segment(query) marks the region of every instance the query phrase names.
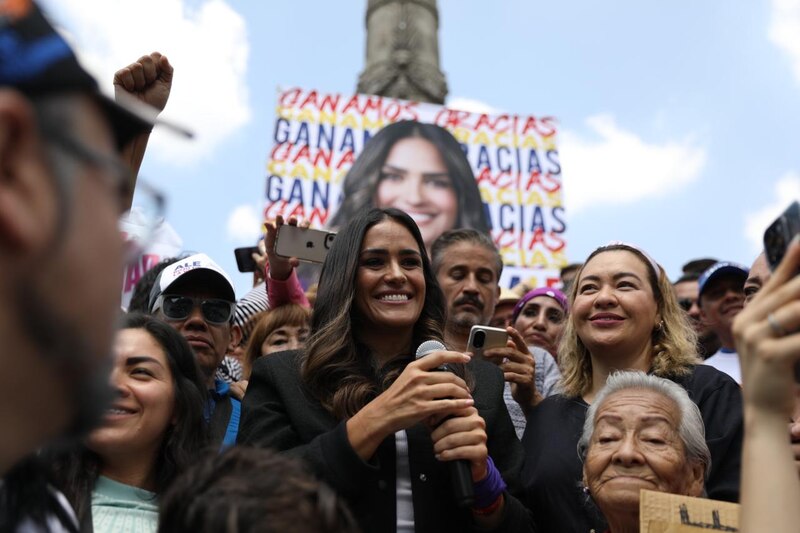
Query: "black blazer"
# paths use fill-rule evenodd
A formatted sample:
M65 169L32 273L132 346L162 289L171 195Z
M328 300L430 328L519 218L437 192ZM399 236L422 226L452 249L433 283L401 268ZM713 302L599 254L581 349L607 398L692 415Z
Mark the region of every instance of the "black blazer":
M346 499L364 532L396 531L395 457L394 437L389 437L383 442L369 462L362 461L349 444L344 421L335 420L304 387L299 374L300 352L292 351L261 358L256 361L242 406L242 418L238 438L239 443L285 450L306 460L317 474ZM532 531L531 520L527 510L515 496L521 489L519 478L523 455L521 444L516 436L503 400L503 375L495 365L475 359L468 365L475 378L476 385L473 394L476 407L486 423L489 453L509 488L505 495L505 517L499 531ZM417 532L460 532L474 530L471 512L457 507L453 500L448 466L434 458L432 441L426 427L419 423L407 430L415 526Z

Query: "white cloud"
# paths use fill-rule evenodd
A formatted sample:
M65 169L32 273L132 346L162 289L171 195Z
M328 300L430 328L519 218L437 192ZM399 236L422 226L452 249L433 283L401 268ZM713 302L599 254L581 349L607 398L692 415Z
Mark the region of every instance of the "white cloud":
M259 211L253 205L240 205L232 210L228 217L227 224L227 234L229 239L234 242L254 244L260 232L262 221Z
M617 125L612 115L597 115L588 118L585 122L596 138L588 139L570 131L563 131L559 141L559 149L565 182L565 201L573 214L591 205L616 205L629 204L642 199L675 191L696 180L699 176L706 162L706 151L692 138L658 144L646 142L634 133L624 130Z
M104 91L111 94L114 71L155 50L165 53L175 68L173 88L164 116L194 130L195 139L187 141L156 128L147 150L160 159L175 164L203 161L220 143L249 121L251 114L246 79L247 62L249 50L246 23L243 17L223 0L201 0L190 5L186 0L72 0L65 2L46 0L47 6L75 44L83 65L98 78Z
M795 78L800 84L800 0L772 0L772 14L768 34L770 41L784 51L790 58Z
M447 100L446 105L447 108L476 113L495 114L503 113L503 111L494 107L489 104L479 100L461 97L455 97Z
M754 254L763 248L763 234L766 229L788 206L792 200L800 200L800 172L788 172L775 182L773 199L766 205L753 212L745 214L744 234Z

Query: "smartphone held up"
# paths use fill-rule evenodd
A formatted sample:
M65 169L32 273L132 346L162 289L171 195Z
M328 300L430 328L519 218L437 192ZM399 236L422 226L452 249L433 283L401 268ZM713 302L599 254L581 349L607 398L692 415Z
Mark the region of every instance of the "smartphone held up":
M797 234L800 234L800 202L794 201L766 230L764 236L764 251L768 264L773 271L782 261L789 245ZM795 381L800 384L800 362L795 364L794 373ZM793 334L798 333L794 330Z
M282 257L295 257L301 261L316 263L323 263L336 234L335 232L300 227L292 225L282 225L279 229L276 237L275 252Z

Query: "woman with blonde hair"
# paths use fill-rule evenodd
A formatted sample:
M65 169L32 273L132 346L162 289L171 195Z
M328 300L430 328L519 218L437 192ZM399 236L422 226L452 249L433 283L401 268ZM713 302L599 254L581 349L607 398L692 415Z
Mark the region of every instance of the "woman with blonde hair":
M698 406L706 426L706 439L713 458L706 485L709 498L738 501L742 435L742 402L740 389L731 378L711 367L701 364L695 353L695 335L686 316L679 307L669 281L662 268L644 251L632 245L616 242L596 249L584 262L570 291L570 312L559 351L562 374L562 394L549 397L531 411L523 440L526 456L523 478L529 489L530 502L538 527L545 531L603 531L606 527L602 515L591 503L581 488L582 468L576 449L587 410L612 373L619 370L637 370L672 380L683 387Z

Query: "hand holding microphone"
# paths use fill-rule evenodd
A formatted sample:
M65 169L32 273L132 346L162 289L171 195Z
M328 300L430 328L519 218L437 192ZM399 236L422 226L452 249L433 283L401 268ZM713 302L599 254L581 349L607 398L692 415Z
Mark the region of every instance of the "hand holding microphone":
M437 425L431 434L437 459L449 462L451 481L454 498L460 507L471 507L475 501L473 483L486 477L488 451L486 443L485 423L474 406L469 406L460 410L458 414L452 414ZM446 350L445 346L437 341L425 341L418 347L416 354L417 361L435 352ZM445 365L434 369L449 373L449 368Z

